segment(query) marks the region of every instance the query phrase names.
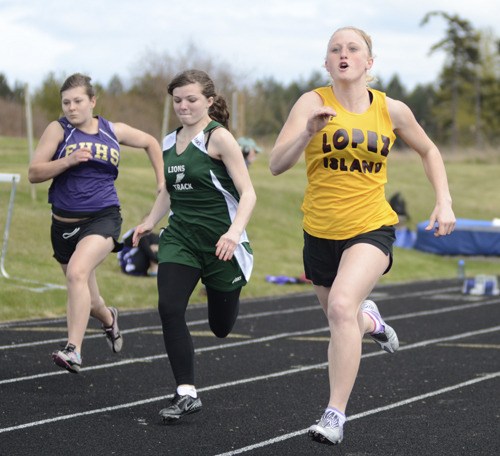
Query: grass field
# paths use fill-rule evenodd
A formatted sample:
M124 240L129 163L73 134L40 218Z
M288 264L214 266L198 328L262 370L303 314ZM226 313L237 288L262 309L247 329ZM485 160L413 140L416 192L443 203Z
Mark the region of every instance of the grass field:
M26 140L0 137L0 172L21 174L21 179L16 196L5 267L12 279L0 278L0 321L16 320L29 318L61 316L65 314L66 294L65 289L52 289L48 291L35 291L42 286L27 281L64 285L64 279L59 266L52 257L49 235L50 225L50 208L47 202L48 183L39 184L32 188L27 179L28 156ZM305 185L304 164L300 163L289 172L274 178L268 170L266 153L262 153L249 170L259 199L248 229L255 256L255 265L252 279L242 292L242 298L262 297L310 290L308 285L277 285L266 282L266 274L297 276L303 273L301 256L302 240L300 206ZM500 217L500 208L496 175L500 175L500 152L480 155L463 151L460 156L445 156L456 216L460 218L489 219ZM145 153L133 150L124 150L117 186L122 205L123 231L138 223L153 203L155 187L153 174ZM419 157L413 153L392 151L389 163L389 180L387 196L399 190L406 200L411 218L408 226L415 228L416 223L428 219L434 203L433 191L425 176ZM97 271L101 293L108 303L123 309L155 308L157 299L155 279L130 277L120 273L115 255L110 255ZM450 278L456 275L458 258L433 255L413 250L396 249L394 266L389 274L382 279L383 283L435 278ZM496 257L466 258L466 273L470 276L482 273L499 275L500 271L500 259ZM10 188L9 184L0 184L0 230L4 229ZM192 296L192 302L202 302L204 298L198 288Z

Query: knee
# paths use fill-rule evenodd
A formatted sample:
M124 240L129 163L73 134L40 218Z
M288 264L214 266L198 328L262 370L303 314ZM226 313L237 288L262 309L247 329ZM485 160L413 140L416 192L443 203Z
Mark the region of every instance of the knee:
M341 297L332 297L328 303L327 317L330 324L337 325L341 325L346 323L355 322L357 321L357 305L347 298Z
M241 288L238 289L231 292L220 292L207 287L208 313L209 326L214 335L218 338L226 338L232 330L236 321L239 311L239 297Z
M226 316L226 318L222 318L209 314L209 326L213 334L218 338L225 338L229 335L233 328L236 321L236 315Z
M210 328L214 335L218 338L225 338L230 334L232 327L230 328L221 327L210 324Z
M165 324L173 321L177 322L180 321L184 321L185 312L183 308L171 305L168 300L162 301L164 300L158 300L158 310L160 318L163 324Z
M232 331L236 321L238 312L236 311L232 312L228 312L224 314L219 314L209 311L209 326L213 334L218 338L224 338L228 336Z
M75 267L66 269L66 279L68 287L74 286L80 284L87 283L89 275L85 270Z
M170 310L169 312L169 308L166 304L159 301L158 304L158 312L162 322L168 320L171 314Z

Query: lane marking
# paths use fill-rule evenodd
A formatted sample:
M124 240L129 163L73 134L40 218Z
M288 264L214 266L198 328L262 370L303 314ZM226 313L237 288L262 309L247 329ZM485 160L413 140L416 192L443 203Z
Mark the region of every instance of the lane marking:
M319 304L295 309L291 309L262 312L250 314L242 315L237 318L240 320L257 318L301 312L312 310L320 310ZM0 346L0 350L5 350L10 349L21 348L57 343L63 343L67 341L66 337L61 339L54 339L37 341ZM148 332L161 331L161 325L156 325L152 326L146 326L120 331L123 335L141 332ZM186 323L189 326L193 326L204 325L208 323L208 319L204 319ZM101 331L101 334L85 336L85 339L93 339L99 337L104 337L104 335Z
M308 336L310 337L304 336L297 336L290 339L297 341L314 342L329 342L330 338L329 336L312 336L314 337Z
M210 331L191 331L191 335L195 337L209 337L213 338L214 334ZM226 339L247 339L247 340L251 338L251 336L243 334L233 333L231 333L224 338ZM161 336L164 333L160 332Z
M138 406L171 398L173 395L171 394L117 405L60 416L4 428L0 428L0 433L9 432L75 418L103 413ZM223 383L197 389L200 393L265 380L282 377L312 370L325 368L329 364L326 362L310 365L262 375ZM477 331L463 333L437 339L432 339L400 347L399 351L408 350L442 342L448 340L454 340L466 337L493 332L500 331L500 326L498 326ZM421 396L415 396L419 399L409 399L397 402L386 407L392 408L412 402L416 400L421 400ZM492 378L500 375L500 371L477 379L468 381L475 383L482 380ZM376 352L365 354L360 358L367 358L386 354L381 350ZM382 407L364 413L353 416L359 417L385 410L387 408ZM439 392L460 387L461 384L437 390ZM430 392L428 397L442 393ZM66 372L62 372L68 375L72 375ZM304 430L296 432L302 433Z
M430 310L407 313L393 316L384 317L384 321L392 321L415 317L419 317L439 314L448 312L464 310L490 305L499 304L500 299L493 299L491 300L471 303ZM300 307L300 308L269 311L240 315L237 320L242 320L279 315L292 314L302 312L322 310L318 305ZM4 350L37 346L49 344L60 344L66 342L66 338L60 338L56 339L49 339L38 341L6 345L0 346L0 350ZM153 331L157 331L161 330L161 325L155 325L151 326L146 326L123 330L120 332L124 335L140 332ZM186 323L190 326L194 326L207 324L208 320L204 319ZM91 334L85 337L86 340L103 337L102 332L98 334Z
M392 300L425 295L447 291L459 292L462 286L455 286L453 287L441 288L419 292L406 292L396 295L392 294L390 295L384 292L378 292L374 290L371 296L386 300ZM306 292L285 296L272 296L261 298L244 299L241 303L242 306L250 305L256 302L261 302L265 300L267 302L281 301L289 299L295 299L303 297L316 299L313 292ZM0 329L15 326L35 326L39 324L60 323L66 321L65 317L42 320L31 320L8 322L0 323ZM149 310L145 310L122 312L121 315L134 316L154 313L157 314L157 311ZM193 303L188 306L188 311L195 310L205 307L207 303ZM471 296L469 295L453 295L453 298L459 298L463 299L464 296ZM391 287L401 287L402 284L395 284L387 286ZM483 298L482 296L478 296L473 299L477 300ZM314 307L318 307L320 303L315 303ZM500 303L500 299L497 301Z
M242 341L215 345L196 349L195 353L218 350L271 341L286 338L301 337L322 332L326 332L330 330L327 326L319 328L303 331L279 333L280 334ZM167 354L160 354L137 358L132 358L115 362L86 367L81 368L81 372L97 370L127 365L136 363L149 362L160 359L167 358ZM68 372L59 370L45 373L8 379L0 380L0 385L10 383L14 383L48 377L56 375L66 374L71 375ZM455 340L455 338L468 337L474 335L482 334L498 330L500 326L488 329L459 334L458 336L448 336L444 338L436 339L431 339L430 343L438 343L442 341ZM416 346L424 346L427 342L423 341L403 346L401 346L398 351L403 351L409 347L412 348ZM413 316L422 316L426 311L420 313L414 313ZM361 357L367 357L372 354L366 354ZM395 319L399 317L392 317ZM386 353L382 351L379 353Z
M9 331L14 332L34 332L32 333L41 332L50 332L54 333L61 332L67 334L67 326L49 326L51 327L38 326L29 328L25 327L14 328L10 328ZM87 328L86 331L91 333L102 332L102 330L97 328Z
M304 335L324 331L328 331L328 327L322 327L310 330L293 332L287 332L258 338L249 340L220 344L195 349L195 354L211 351L237 347L254 344L262 343L285 338L290 338L299 335ZM161 354L138 358L133 358L120 361L81 368L79 372L91 371L110 368L132 364L145 362L149 362L169 358L165 352ZM0 380L0 385L49 377L56 375L73 375L63 370L58 370L50 372L22 377Z
M496 373L487 374L479 378L475 378L455 385L453 385L413 397L400 401L353 415L348 418L349 422L375 414L390 410L423 400L450 392L455 390L473 385L477 383L493 379L500 377L500 372L494 372ZM232 456L256 449L258 449L296 437L307 433L308 428L285 434L275 438L266 440L255 444L215 455L216 456Z
M500 350L500 344L474 344L454 343L455 344L447 343L441 343L440 346L456 348L462 348L483 349L491 349Z
M7 279L10 280L17 281L26 283L33 284L33 286L19 285L12 283L9 284L15 287L28 290L35 292L41 293L46 291L57 290L66 290L66 286L57 284L41 282L29 279L11 276Z

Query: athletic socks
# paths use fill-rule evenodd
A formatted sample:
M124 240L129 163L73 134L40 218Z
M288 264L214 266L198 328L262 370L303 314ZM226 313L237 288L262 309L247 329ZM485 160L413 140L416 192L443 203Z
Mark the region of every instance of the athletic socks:
M341 412L337 409L332 407L327 407L325 411L325 412L332 411L333 411L338 418L340 427L343 427L347 419L345 414Z
M189 395L190 396L193 398L197 398L197 393L195 387L191 386L188 386L182 385L177 387L177 394L179 394L181 396Z
M381 333L385 331L385 326L381 316L379 313L369 310L363 310L363 314L364 313L372 320L374 324L374 328L376 328L369 334L376 334Z

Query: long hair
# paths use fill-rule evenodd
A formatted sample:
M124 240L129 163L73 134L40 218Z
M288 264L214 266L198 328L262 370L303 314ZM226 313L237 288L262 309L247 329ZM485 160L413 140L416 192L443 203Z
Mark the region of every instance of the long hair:
M201 70L191 69L190 70L186 70L176 75L169 84L167 89L169 94L172 95L174 89L190 84L199 83L202 89L202 94L207 98L213 97L213 104L209 107L208 115L214 120L220 123L229 130L229 110L226 102L224 98L216 93L214 83L207 73Z

